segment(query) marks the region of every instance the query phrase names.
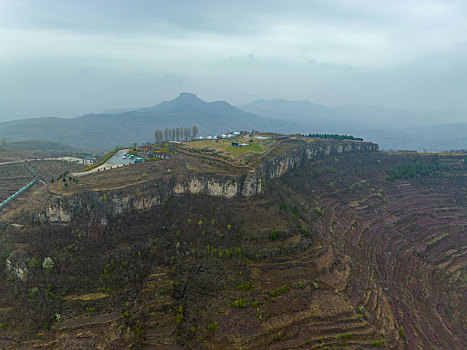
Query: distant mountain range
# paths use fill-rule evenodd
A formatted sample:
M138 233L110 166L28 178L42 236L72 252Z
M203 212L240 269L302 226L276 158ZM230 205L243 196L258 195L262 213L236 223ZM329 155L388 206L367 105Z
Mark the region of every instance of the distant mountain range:
M182 93L173 100L163 102L155 106L121 113L91 114L71 119L57 118L37 118L9 121L0 123L0 139L4 138L8 141L28 139L33 139L63 143L75 147L98 148L106 148L113 147L117 144L124 145L129 145L135 142L141 143L154 140L154 130L159 129L178 127L190 127L197 124L201 135L218 134L238 129L247 130L254 128L264 130L289 132L294 130L288 122L262 117L240 110L224 101L214 102L206 102L189 93Z
M0 123L0 137L10 141L30 139L56 142L80 148L111 148L118 144L127 145L154 140L154 130L159 129L198 126L201 136L213 135L235 130L248 130L252 129L288 133L292 132L309 133L339 133L349 134L379 143L382 149L411 149L436 151L450 149L467 149L467 123L436 125L440 119L447 120L467 121L462 114L414 113L402 110L390 110L377 106L350 105L337 107L327 107L306 101L270 100L258 100L246 105L236 107L224 101L207 102L190 93L181 93L177 98L149 107L130 110L116 110L101 114L90 114L70 119L60 118L31 118Z
M243 110L265 117L271 117L281 120L286 119L300 126L301 130L312 130L319 133L338 133L349 134L379 143L382 149L409 149L434 151L460 149L467 149L467 122L461 122L439 125L441 120L444 124L453 121L467 121L467 114L450 112L423 112L415 113L403 110L390 110L379 106L349 105L334 107L330 107L314 104L308 101L291 101L279 99L273 100L258 100L246 105L238 106Z

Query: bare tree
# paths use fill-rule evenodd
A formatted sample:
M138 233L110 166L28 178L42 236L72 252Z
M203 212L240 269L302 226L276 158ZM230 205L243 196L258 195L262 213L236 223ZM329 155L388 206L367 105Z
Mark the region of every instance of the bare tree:
M160 143L161 141L162 143L163 137L163 132L160 130L155 130L155 136L156 142Z
M165 128L164 132L165 140L166 141L170 140L169 139L169 134L170 132L168 128Z
M185 140L187 140L188 141L191 137L191 128L183 128L183 131Z
M192 132L193 138L196 138L198 134L198 125L197 127L196 125L192 127Z

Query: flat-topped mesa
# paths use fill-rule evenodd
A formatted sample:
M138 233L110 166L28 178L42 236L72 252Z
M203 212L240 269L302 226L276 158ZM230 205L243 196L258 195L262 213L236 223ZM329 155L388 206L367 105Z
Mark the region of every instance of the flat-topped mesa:
M215 176L208 174L198 174L190 176L184 181L178 182L174 188L174 194L192 193L196 194L200 193L209 195L230 197L241 196L248 197L261 194L263 190L263 183L268 180L276 178L292 170L301 166L304 162L328 156L338 155L350 152L371 152L378 151L378 145L370 142L340 141L316 141L309 143L299 140L289 140L286 147L264 158L260 163L255 166L255 172L250 172L241 176L233 177L227 176L223 177Z
M336 141L332 140L320 141L316 141L309 143L297 140L298 141L290 140L288 144L295 144L292 148L281 155L277 155L266 159L263 165L258 167L257 172L266 180L278 177L295 168L300 167L303 162L328 156L338 155L351 152L370 152L379 151L379 145L369 142L345 141Z
M351 152L374 152L379 150L378 145L370 142L317 140L309 143L299 140L285 141L281 146L263 158L255 165L255 172L247 171L239 175L221 175L210 172L196 172L187 170L183 172L175 172L171 177L158 180L156 185L153 181L138 185L138 195L135 195L135 190L120 189L108 191L90 191L83 193L62 196L54 195L43 213L34 214L35 220L46 222L69 222L75 217L84 213L94 216L100 222L105 224L108 217L132 210L146 210L162 204L168 197L189 194L203 194L211 196L219 196L227 198L233 198L237 196L250 197L264 193L264 183L268 180L279 177L309 161L329 156L335 156Z

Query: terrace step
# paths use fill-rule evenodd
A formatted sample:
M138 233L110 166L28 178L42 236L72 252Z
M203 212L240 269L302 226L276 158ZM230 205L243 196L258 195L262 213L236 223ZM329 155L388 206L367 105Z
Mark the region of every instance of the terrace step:
M137 297L136 304L142 315L145 323L142 346L143 349L180 349L176 344L175 332L177 324L175 318L175 314L176 306L168 292L171 287L170 281L168 276L169 268L158 267L154 267L144 282L142 290Z

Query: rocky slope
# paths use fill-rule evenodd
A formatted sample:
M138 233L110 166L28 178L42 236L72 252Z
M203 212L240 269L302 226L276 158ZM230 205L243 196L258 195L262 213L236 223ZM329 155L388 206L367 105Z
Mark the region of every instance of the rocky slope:
M453 158L442 159L452 166L433 176L387 181L387 170L399 164L432 164L432 157L381 154L372 143L351 143L295 144L291 142L256 167L255 173L228 174L192 166L185 158L180 160L180 169L174 164L158 163L158 172L147 167L138 168L148 175L134 178L130 169L121 169L134 181L132 186L123 186L116 177L108 184L103 182L110 174L100 174L100 186L91 187L86 181L70 193L43 192L42 200L17 209L15 220L22 220L24 228L2 225L2 252L8 257L3 261L0 305L1 345L12 348L51 347L57 348L210 349L318 349L334 347L349 349L379 348L398 349L463 349L467 343L465 311L466 303L467 239L463 229L467 223L465 165ZM42 268L42 261L50 256L55 265L50 269Z
M105 222L108 216L117 215L129 210L146 210L159 205L167 198L188 193L231 198L239 196L250 197L263 194L265 183L299 167L309 161L331 156L336 156L347 153L355 152L362 153L378 151L378 145L368 142L334 141L317 141L309 143L291 140L275 151L276 153L266 158L255 167L255 172L246 172L236 176L215 174L201 171L190 172L185 169L163 179L157 177L154 182L147 182L137 190L142 195L134 196L134 189L108 192L102 191L90 191L73 195L56 195L51 197L45 210L34 214L36 220L43 222L69 222L84 211L93 211L101 214L100 221ZM116 176L124 176L123 173Z

